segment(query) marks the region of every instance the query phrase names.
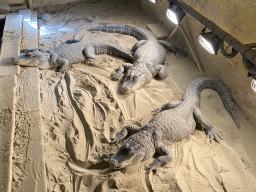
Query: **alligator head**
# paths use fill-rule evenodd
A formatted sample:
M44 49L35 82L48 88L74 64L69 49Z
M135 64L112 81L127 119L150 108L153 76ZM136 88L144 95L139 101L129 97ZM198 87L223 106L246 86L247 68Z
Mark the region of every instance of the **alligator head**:
M110 167L113 169L120 169L129 166L133 165L141 161L147 160L149 157L153 156L155 152L153 144L149 133L144 131L133 135L129 137L126 141L113 156L109 159Z
M13 57L12 60L14 64L24 66L29 66L38 67L42 69L46 69L50 67L49 66L50 53L44 52L39 51L41 50L35 50L37 51L29 52L18 57Z
M122 91L124 94L128 94L134 92L134 91L139 89L146 84L150 82L152 78L152 74L148 71L148 69L143 70L133 69L129 69L126 74L126 76L124 82L122 86Z

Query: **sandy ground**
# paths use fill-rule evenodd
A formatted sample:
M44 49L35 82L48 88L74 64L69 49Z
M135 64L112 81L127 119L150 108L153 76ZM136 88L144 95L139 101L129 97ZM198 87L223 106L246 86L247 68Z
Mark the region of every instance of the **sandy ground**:
M220 144L215 142L211 144L200 124L193 135L181 141L169 146L174 155L173 161L162 167L156 172L146 172L145 167L151 163L155 157L122 170L116 171L111 171L106 160L101 157L105 155L110 156L120 147L109 144L111 140L125 125L134 124L141 126L147 124L152 117L151 111L171 100L180 100L183 92L191 81L201 76L193 62L187 59L177 59L173 53L167 52L167 71L170 76L164 80L154 80L143 88L129 95L123 95L120 91L121 80L117 82L111 80L110 75L117 67L127 61L107 55L98 55L97 62L73 64L67 71L66 75L58 75L52 70L40 70L41 92L41 106L43 122L43 131L48 191L143 191L147 192L156 191L193 191L198 192L225 191L256 191L255 180L255 161L256 155L254 142L256 138L255 125L240 109L235 107L241 124L241 129L237 128L229 115L225 110L217 93L211 90L204 90L201 95L201 108L204 114L217 128L224 139ZM130 1L119 0L111 1L105 1L91 3L79 2L66 5L53 6L38 10L40 17L39 21L40 29L40 37L39 48L49 49L57 46L69 39L78 39L83 40L94 39L116 43L128 51L138 41L131 36L99 32L91 33L86 31L87 28L99 23L117 23L128 24L142 27L157 22Z

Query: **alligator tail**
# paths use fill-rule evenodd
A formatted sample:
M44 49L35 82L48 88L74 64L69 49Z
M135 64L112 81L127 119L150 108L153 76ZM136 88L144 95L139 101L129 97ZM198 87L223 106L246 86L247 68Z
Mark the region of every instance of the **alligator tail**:
M113 55L119 57L120 57L131 60L131 61L133 60L133 56L128 52L126 51L121 47L117 45L110 43L106 42L102 42L100 43L96 43L98 44L94 45L96 55L97 54L104 54Z
M88 31L100 31L111 32L123 34L132 36L139 40L148 40L149 38L148 34L147 34L142 30L136 27L120 24L105 24L107 25L102 25L96 26L92 28L88 29Z
M212 89L216 91L219 95L222 101L225 108L231 116L238 128L240 128L240 124L235 112L234 108L234 104L231 96L226 86L219 80L214 78L204 77L202 78L197 79L190 84L185 92L183 96L183 101L190 100L191 102L191 98L195 98L192 100L196 103L195 104L199 106L200 102L200 94L203 89Z

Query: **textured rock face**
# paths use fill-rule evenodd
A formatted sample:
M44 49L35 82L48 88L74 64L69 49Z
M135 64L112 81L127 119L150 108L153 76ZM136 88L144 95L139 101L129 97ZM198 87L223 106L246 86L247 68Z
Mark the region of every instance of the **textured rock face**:
M139 40L136 44L132 47L131 52L133 55L133 64L127 63L122 64L118 69L116 73L112 75L113 80L117 80L126 70L126 77L124 82L122 86L122 92L126 94L133 92L136 90L149 83L153 77L157 76L161 79L165 79L168 75L165 72L165 67L161 64L164 64L166 57L166 53L165 48L175 53L178 57L186 56L186 54L180 50L175 46L165 41L158 41L155 34L148 30L142 28L125 25L117 24L109 24L107 25L97 26L90 29L87 31L102 31L119 33L133 36Z
M155 152L160 154L160 156L148 166L148 171L157 170L160 166L165 165L173 159L172 152L167 146L173 143L181 140L187 137L195 130L196 124L196 120L200 122L206 129L206 133L211 142L213 139L218 142L222 139L218 131L203 115L199 107L200 99L200 92L204 89L210 88L214 90L219 94L226 109L233 119L238 127L240 128L240 124L235 113L231 96L223 83L216 79L206 77L195 80L191 83L185 92L181 101L172 101L155 110L155 116L150 120L149 124L144 126L141 128L135 125L129 125L123 128L122 132L111 142L117 144L123 140L128 134L128 132L133 134L110 159L110 166L114 169L119 169L136 163L140 161L145 160L154 155Z

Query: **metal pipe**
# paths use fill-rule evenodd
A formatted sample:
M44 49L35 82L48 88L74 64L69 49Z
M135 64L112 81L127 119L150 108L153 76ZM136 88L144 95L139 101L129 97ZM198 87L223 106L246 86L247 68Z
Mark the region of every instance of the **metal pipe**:
M188 45L193 57L195 61L197 66L200 73L203 73L203 71L199 60L196 53L195 52L186 34L184 30L182 25L180 25L180 28L183 34Z
M204 17L204 16L188 5L184 2L177 0L171 0L172 2L173 3L182 9L189 14L195 19L210 30L223 41L224 41L230 45L242 55L242 56L247 58L248 60L256 65L256 51L249 49L251 48L244 44L243 44L231 35L222 29L213 22Z

